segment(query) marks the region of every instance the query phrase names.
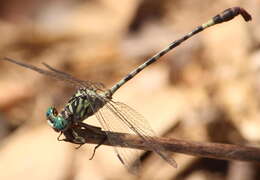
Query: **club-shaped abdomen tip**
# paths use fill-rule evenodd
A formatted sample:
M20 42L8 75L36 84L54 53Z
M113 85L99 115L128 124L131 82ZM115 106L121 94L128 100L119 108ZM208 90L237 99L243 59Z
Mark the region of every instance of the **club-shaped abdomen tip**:
M252 17L244 8L240 7L232 7L234 8L229 8L233 11L234 15L235 16L240 14L243 18L245 21L251 21L252 19Z

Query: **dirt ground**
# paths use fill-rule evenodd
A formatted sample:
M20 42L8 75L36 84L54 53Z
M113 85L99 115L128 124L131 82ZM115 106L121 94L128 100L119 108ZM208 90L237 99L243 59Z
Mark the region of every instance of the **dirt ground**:
M253 20L247 24L240 16L229 22L215 26L202 32L175 49L139 74L115 93L114 99L130 105L144 116L159 136L202 142L215 142L260 147L260 91L260 21L260 0L239 1L223 0L216 1L210 0L163 0L159 1L135 0L114 1L110 0L48 0L44 1L26 0L0 0L0 57L8 57L41 67L43 62L81 79L101 82L109 88L143 62L170 43L225 9L234 6L241 6L251 13ZM0 179L46 179L50 180L113 179L165 179L188 180L260 180L260 165L247 162L216 160L174 153L173 157L178 163L178 169L172 168L153 154L149 154L142 162L140 177L130 175L116 157L111 147L101 146L97 151L93 161L89 160L95 145L85 145L78 150L74 144L56 141L58 134L47 125L45 114L47 108L54 105L60 110L76 90L70 84L58 81L7 62L0 61ZM100 126L95 118L91 117L84 122Z

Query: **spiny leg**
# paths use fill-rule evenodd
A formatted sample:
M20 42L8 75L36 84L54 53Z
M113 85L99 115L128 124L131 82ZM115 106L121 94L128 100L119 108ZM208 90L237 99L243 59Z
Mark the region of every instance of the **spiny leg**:
M106 135L99 143L99 144L94 147L93 153L89 160L92 160L94 157L96 151L98 147L102 145L107 139Z
M249 21L252 19L250 14L247 11L240 7L234 7L225 10L221 13L213 17L212 19L205 23L199 26L189 33L177 40L168 45L168 47L167 47L156 54L138 67L127 75L127 76L122 79L109 90L106 92L107 97L112 97L112 96L119 88L145 68L156 61L171 50L178 46L183 42L190 38L196 34L206 29L211 26L228 21L239 15L241 15L245 21Z
M75 147L75 149L79 149L81 146L85 144L86 143L83 143L79 144L79 145Z
M57 138L58 141L64 141L64 139L60 139L60 138L63 133L61 131L59 135Z

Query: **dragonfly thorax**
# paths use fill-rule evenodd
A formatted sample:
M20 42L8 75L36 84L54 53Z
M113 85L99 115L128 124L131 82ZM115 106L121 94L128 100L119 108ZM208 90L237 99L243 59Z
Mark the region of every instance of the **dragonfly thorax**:
M98 94L94 91L88 89L82 88L76 91L76 92L70 99L64 108L58 113L55 107L52 107L48 108L46 115L47 117L48 123L54 130L58 132L63 131L61 132L66 131L66 130L70 125L75 123L80 122L91 116L95 113L106 104L107 100L103 97L103 98Z
M69 120L75 122L79 121L82 121L96 113L96 112L106 104L107 100L100 94L92 90L84 88L80 88L82 89L78 89L74 95L69 101L65 107L60 113L65 119L71 119Z
M62 115L58 114L58 113L55 107L49 107L46 114L47 118L47 121L50 126L56 131L58 132L63 131L68 128L69 121L66 120Z

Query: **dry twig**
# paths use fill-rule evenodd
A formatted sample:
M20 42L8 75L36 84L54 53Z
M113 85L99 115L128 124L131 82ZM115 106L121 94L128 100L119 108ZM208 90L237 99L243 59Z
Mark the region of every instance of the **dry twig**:
M181 153L189 155L211 158L217 159L228 160L234 160L256 162L260 162L260 148L238 145L224 144L218 143L198 142L179 140L173 138L169 138L153 137L155 143L159 144L165 148L169 152ZM83 144L76 141L75 140L75 131L78 136L82 137L85 141L84 145L85 143L96 144L100 144L102 141L102 144L112 146L106 138L106 132L97 127L93 131L93 127L89 128L87 127L89 126L83 123L83 126L73 127L73 130L69 129L64 133L65 137L64 141L79 144ZM136 135L122 133L110 132L109 133L116 141L115 147L116 146L139 149L148 151L151 150L144 142L143 139Z

